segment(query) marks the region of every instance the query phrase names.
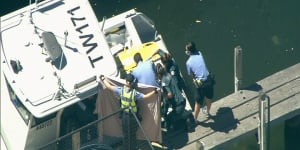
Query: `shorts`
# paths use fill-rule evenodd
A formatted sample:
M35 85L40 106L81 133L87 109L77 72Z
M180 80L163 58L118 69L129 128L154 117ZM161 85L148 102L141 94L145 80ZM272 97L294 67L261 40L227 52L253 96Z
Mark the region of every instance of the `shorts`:
M197 88L196 88L195 92L196 90L195 95L195 101L200 104L203 104L204 100L205 97L209 99L212 99L214 96L214 86L211 84L208 85Z

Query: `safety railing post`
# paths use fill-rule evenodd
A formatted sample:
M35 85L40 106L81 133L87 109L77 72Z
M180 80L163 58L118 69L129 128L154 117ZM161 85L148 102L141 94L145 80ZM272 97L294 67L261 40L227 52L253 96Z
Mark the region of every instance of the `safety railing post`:
M268 150L269 146L269 132L270 114L270 100L269 96L265 93L261 91L260 90L259 99L259 118L258 135L258 143L260 146L260 150Z
M234 49L234 78L235 84L234 82L235 86L235 92L239 91L242 83L242 48L240 46L236 46Z
M151 150L155 150L154 149L150 141L150 140L147 135L141 124L141 123L138 118L136 114L135 112L134 114L133 107L132 106L129 106L130 111L134 117L137 122L137 123L140 128L142 132L145 137L145 138L149 145L151 149ZM131 103L129 104L131 105Z

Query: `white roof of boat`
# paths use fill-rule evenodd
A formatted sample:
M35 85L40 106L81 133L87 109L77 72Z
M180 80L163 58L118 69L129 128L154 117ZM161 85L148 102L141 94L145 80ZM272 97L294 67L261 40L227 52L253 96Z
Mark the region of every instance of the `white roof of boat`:
M12 87L22 102L35 116L40 117L56 111L67 105L72 104L80 100L80 93L97 88L97 83L94 78L102 74L112 76L117 76L117 70L114 58L113 58L99 26L98 21L94 13L92 8L87 0L50 0L26 7L1 17L1 59L2 61L1 68ZM45 50L47 39L43 40L42 33L53 33L55 39L50 39L50 43L57 40L56 48L61 49L61 55L54 61L47 62L52 45L48 46L50 50ZM12 62L20 63L21 69L15 74L10 64ZM55 94L60 88L64 96L61 100L55 100ZM89 84L80 90L75 88ZM82 95L81 99L89 95Z

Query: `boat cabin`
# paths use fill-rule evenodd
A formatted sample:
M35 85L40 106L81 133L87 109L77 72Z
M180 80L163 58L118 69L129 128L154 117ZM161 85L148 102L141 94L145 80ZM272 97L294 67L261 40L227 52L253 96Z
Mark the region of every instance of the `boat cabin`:
M98 78L100 74L116 77L118 76L118 72L114 57L112 56L105 38L100 29L97 19L89 2L84 0L45 0L47 1L37 2L1 17L1 29L0 33L1 39L1 136L8 149L35 149L61 136L70 131L72 127L68 127L71 123L82 124L86 124L96 118L92 111L95 104L95 96L98 92ZM71 116L86 114L85 118L77 118ZM78 120L68 120L68 118L74 118Z

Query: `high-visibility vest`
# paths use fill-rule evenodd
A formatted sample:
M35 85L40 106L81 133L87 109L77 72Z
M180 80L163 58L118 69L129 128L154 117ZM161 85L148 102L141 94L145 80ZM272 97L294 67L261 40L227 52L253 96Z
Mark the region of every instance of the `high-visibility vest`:
M137 108L136 103L134 97L136 92L135 89L133 89L128 92L127 91L126 89L128 88L124 87L122 91L120 96L121 98L121 108L123 109L127 107L131 106L134 113L137 113ZM128 113L131 111L129 111L130 109L128 108L124 110L124 111Z

